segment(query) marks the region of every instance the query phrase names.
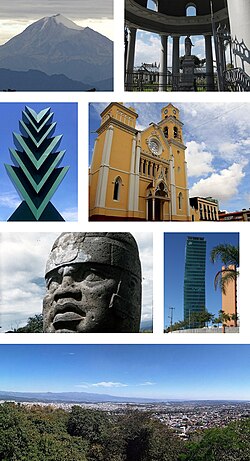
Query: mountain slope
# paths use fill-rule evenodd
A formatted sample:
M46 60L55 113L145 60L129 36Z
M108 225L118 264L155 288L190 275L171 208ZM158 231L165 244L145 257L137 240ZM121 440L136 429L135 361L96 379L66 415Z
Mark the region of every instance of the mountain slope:
M159 399L124 397L120 397L106 394L102 394L82 392L63 392L59 393L55 392L21 392L1 391L0 389L0 400L32 401L55 402L55 401L60 402L113 402L149 403L162 401Z
M93 86L96 80L103 80L111 78L113 74L113 45L112 41L88 27L82 28L61 15L53 15L55 16L42 18L29 26L20 34L12 38L5 44L0 47L0 67L12 70L19 70L23 71L31 69L41 70L49 75L56 74L63 74L71 79L87 83Z
M90 90L90 86L83 83L75 81L61 74L59 75L48 75L43 72L37 70L21 71L12 71L8 69L0 69L0 91L5 91L9 90L16 91L86 91ZM95 88L98 89L99 87Z

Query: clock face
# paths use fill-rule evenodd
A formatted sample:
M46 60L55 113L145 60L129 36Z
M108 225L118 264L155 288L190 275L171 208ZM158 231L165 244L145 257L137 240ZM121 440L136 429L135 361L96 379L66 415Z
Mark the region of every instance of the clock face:
M158 155L160 154L160 150L158 142L155 140L151 139L148 144L150 149L153 154Z

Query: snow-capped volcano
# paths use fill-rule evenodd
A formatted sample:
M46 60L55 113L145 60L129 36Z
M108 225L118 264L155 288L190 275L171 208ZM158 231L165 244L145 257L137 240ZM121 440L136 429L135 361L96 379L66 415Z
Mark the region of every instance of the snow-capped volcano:
M56 74L63 74L72 79L93 85L96 80L102 80L112 78L113 72L113 45L112 41L88 27L83 28L77 25L72 21L60 14L57 14L50 17L45 17L35 22L29 26L20 34L12 38L5 44L0 47L0 68L6 68L11 70L24 71L31 69L39 70L49 75Z
M70 29L77 30L83 30L83 28L67 18L60 14L57 14L50 17L46 17L42 19L41 18L41 22L43 20L44 21L44 25L49 21L54 20L57 24L61 24L66 27Z

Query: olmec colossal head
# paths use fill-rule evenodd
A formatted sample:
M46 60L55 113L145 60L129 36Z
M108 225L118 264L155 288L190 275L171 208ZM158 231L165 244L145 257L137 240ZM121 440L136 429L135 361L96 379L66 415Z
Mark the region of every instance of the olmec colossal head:
M129 233L110 233L90 232L88 233L62 233L56 240L53 246L47 262L45 275L47 290L43 303L44 332L60 333L65 332L73 332L77 333L90 332L139 332L141 313L141 267L137 244L133 236Z

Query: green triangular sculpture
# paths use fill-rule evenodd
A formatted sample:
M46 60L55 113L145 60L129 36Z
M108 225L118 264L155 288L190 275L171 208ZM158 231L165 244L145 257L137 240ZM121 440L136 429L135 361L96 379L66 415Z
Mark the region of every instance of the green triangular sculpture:
M38 113L26 106L19 124L21 134L13 133L14 142L16 149L10 149L11 157L15 166L4 164L9 176L23 201L7 221L64 221L64 219L52 204L50 200L59 185L68 171L69 167L58 167L66 151L55 152L62 139L62 135L53 137L56 125L56 123L51 123L54 115L50 108L44 109Z

